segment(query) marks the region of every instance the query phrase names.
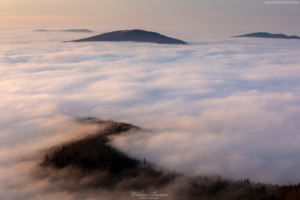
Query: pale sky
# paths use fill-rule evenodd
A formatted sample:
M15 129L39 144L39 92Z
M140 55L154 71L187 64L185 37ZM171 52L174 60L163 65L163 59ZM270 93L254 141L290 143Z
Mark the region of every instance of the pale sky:
M299 31L300 23L300 4L287 5L265 4L265 1L259 0L190 0L113 0L106 1L100 0L0 0L0 22L3 28L7 27L28 26L58 27L73 28L86 28L115 27L142 28L146 26L152 27L180 27L184 28L188 27L193 28L198 27L214 27L212 28L225 27L248 27L260 29L259 28L279 30L285 29L285 33L292 34Z

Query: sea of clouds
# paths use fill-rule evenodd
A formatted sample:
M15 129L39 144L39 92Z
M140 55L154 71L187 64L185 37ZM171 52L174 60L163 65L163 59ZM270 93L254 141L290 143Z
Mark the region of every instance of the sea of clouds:
M28 158L34 153L62 142L89 134L97 130L95 126L78 124L73 121L78 117L98 117L131 123L146 129L151 129L153 133L127 134L111 138L112 145L134 157L146 160L168 169L188 173L207 175L218 174L224 177L237 179L248 178L252 181L283 184L300 182L300 133L300 40L249 39L224 37L216 38L196 38L188 45L163 45L143 43L65 43L61 42L89 36L92 34L72 33L51 33L31 32L27 29L0 29L0 112L0 197L10 199L17 198L25 194L29 196L53 186L46 184L36 187L23 184L29 180L28 173L38 162Z

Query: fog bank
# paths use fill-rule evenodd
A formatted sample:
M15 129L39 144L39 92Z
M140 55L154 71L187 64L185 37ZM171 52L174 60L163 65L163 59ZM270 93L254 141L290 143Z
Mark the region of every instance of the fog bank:
M93 116L131 123L140 127L153 130L151 134L126 135L113 138L112 145L134 157L148 160L160 166L181 172L199 174L217 174L229 178L248 178L253 181L280 183L299 182L300 174L296 172L300 166L299 157L299 133L300 99L299 88L300 60L299 41L225 38L195 38L188 46L129 43L84 43L76 44L59 42L66 40L66 34L44 35L24 31L17 34L1 30L0 79L1 116L0 125L0 152L1 184L11 179L13 185L26 180L21 178L36 164L32 162L25 166L19 166L18 161L39 150L95 131L98 127L77 125L73 122L73 118ZM3 185L0 189L1 196L12 194ZM71 34L70 39L82 38L82 35ZM35 190L39 190L39 186L33 186Z

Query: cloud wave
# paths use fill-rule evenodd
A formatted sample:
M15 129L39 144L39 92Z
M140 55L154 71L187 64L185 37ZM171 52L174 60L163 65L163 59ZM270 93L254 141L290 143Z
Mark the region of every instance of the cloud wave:
M53 35L54 39L50 40L48 35L43 41L39 36L38 42L32 37L25 35L26 41L22 41L16 36L1 32L4 40L0 58L0 96L1 100L0 147L1 182L7 180L7 176L16 177L17 166L11 167L15 162L28 154L50 146L91 132L96 128L79 127L72 122L72 118L94 116L132 123L138 126L153 130L152 134L127 135L113 138L112 144L131 155L140 158L144 158L162 166L188 173L217 174L231 178L249 178L254 181L280 183L299 182L300 176L297 170L300 166L299 152L300 86L299 88L300 60L299 41L248 39L199 39L192 44L184 46L129 43L59 43L60 35Z

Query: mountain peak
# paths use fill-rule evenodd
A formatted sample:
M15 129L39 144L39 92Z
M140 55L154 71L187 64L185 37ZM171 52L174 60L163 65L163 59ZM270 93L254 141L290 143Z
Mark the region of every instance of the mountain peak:
M135 29L131 30L123 30L110 32L95 36L87 38L76 40L70 41L73 42L99 42L103 41L118 42L132 41L133 42L147 42L161 44L187 44L186 42L173 38L168 37L155 32L146 31L144 30Z
M273 34L266 32L255 32L257 33L252 33L244 35L236 36L233 37L250 37L261 38L265 38L282 39L300 39L300 37L296 36L288 36L284 34Z

